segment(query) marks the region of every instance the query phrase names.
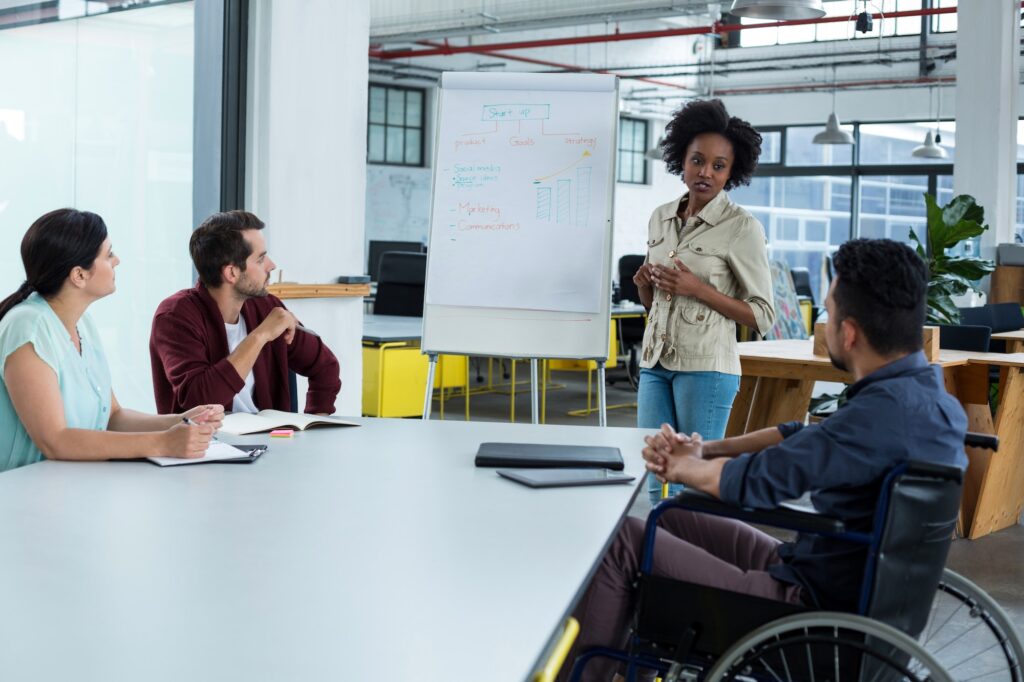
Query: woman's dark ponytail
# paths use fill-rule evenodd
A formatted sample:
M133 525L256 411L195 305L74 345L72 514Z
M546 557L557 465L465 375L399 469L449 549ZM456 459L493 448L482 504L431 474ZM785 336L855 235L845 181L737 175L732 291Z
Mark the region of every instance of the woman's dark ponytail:
M0 302L0 320L4 317L11 308L25 300L31 293L35 289L27 280L12 294Z
M0 302L0 321L15 306L27 299L34 290L45 298L50 298L59 292L71 270L76 267L90 269L107 235L107 228L101 217L94 213L67 208L49 212L35 221L26 232L21 245L21 254L27 280L12 294Z

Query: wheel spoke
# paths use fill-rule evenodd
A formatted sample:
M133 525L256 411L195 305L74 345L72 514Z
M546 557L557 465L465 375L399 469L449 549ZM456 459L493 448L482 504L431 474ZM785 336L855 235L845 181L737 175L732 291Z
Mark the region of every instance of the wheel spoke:
M943 622L939 627L935 629L934 633L922 642L922 645L926 645L930 641L932 636L942 630L967 603L966 601L961 601L957 607Z

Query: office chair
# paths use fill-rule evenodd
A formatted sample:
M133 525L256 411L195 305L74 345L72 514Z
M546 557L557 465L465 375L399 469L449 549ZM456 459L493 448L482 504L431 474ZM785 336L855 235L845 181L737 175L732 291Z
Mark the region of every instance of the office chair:
M373 314L421 317L423 312L426 265L426 254L405 252L386 252L381 255L378 284Z
M623 255L619 260L618 265L619 293L619 299L631 301L637 303L641 303L637 288L633 281L633 277L644 261L645 255Z
M990 348L990 339L992 330L989 326L973 325L938 325L940 332L940 348L952 350L979 352L988 352Z
M991 306L986 305L975 307L958 308L960 315L960 324L964 325L994 327L995 320Z
M290 410L294 413L299 413L299 402L297 392L297 376L295 372L289 369L288 373L290 397Z
M421 253L425 252L425 247L421 242L411 241L396 241L374 240L370 239L368 246L368 250L367 273L374 282L378 281L380 268L380 258L383 253L394 251Z
M618 321L619 339L621 348L626 351L628 358L626 366L626 376L631 386L637 390L639 375L639 350L641 346L646 322L640 318L627 318ZM637 287L633 281L633 276L643 263L645 259L645 255L623 255L619 260L618 265L619 287L619 300L641 303Z

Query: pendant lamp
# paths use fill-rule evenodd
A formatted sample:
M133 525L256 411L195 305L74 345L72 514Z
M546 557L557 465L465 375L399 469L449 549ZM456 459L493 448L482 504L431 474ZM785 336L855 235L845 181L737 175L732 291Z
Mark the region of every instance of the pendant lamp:
M920 158L930 158L943 159L948 157L946 150L934 142L933 131L928 131L923 144L916 147L912 150L912 156Z
M662 146L664 139L662 136L653 147L646 151L645 158L657 161L663 160Z
M836 68L834 63L833 65L832 111L829 116L826 125L825 130L818 133L812 138L812 143L817 144L829 145L846 144L852 145L854 141L852 134L841 129L838 119L835 112L836 90Z
M817 19L825 15L821 0L734 0L729 13L738 17L771 20Z

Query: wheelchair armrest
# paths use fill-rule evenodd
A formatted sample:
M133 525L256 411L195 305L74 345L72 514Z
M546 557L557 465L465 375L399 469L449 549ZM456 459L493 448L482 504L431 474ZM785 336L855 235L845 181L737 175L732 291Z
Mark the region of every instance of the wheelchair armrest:
M749 522L802 532L821 534L838 534L847 532L845 526L841 520L815 513L799 511L782 507L770 510L760 510L738 507L724 502L705 493L687 488L673 499L660 504L655 511L661 511L662 507L677 507Z

